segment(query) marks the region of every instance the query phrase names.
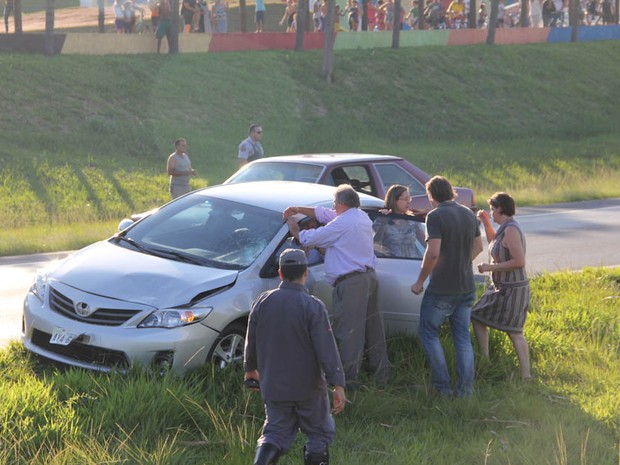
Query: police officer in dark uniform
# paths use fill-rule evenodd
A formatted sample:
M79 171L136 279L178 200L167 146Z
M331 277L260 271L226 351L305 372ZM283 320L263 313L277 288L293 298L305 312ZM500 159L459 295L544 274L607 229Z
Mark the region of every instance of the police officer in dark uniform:
M345 379L341 362L325 306L320 300L310 295L305 285L307 277L307 259L305 253L298 249L286 249L280 256L279 271L282 282L278 288L261 294L253 303L249 318L245 349L245 384L257 391L260 379L260 391L265 405L266 417L261 436L258 441L254 465L266 465L275 464L280 456L289 450L299 429L307 438L304 450L305 465L329 464L328 445L335 437L335 425L330 409L328 386L333 387L333 413L341 413L346 401L344 390Z

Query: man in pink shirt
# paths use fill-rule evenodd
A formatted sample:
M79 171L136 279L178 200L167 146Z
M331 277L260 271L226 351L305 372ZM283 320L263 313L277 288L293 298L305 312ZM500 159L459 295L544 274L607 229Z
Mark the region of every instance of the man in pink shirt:
M349 185L345 184L337 188L334 195L334 208L290 206L284 211L283 216L287 220L290 232L304 247L310 246L325 248L324 268L326 280L333 286L333 327L344 369L347 389L356 389L358 385L358 378L362 363L365 345L368 349L368 360L370 371L379 385L386 385L389 375L389 365L383 320L379 310L377 297L378 281L375 273L376 259L374 252L372 222L360 208L359 194ZM296 220L292 216L299 213L315 218L325 226L310 230L300 231Z

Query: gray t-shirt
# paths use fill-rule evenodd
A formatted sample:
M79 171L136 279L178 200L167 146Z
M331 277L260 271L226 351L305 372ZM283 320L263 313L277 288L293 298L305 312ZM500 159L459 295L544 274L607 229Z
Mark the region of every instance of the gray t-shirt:
M459 204L454 201L446 201L441 203L426 216L427 239L441 239L441 247L438 261L430 277L430 283L427 290L434 293L443 294L465 294L475 290L475 284L472 266L472 255L473 240L481 234L476 216L470 209Z

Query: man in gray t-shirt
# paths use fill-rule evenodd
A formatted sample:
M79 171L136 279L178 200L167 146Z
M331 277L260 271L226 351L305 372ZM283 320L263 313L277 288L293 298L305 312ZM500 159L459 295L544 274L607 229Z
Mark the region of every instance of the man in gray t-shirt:
M469 209L455 202L453 189L447 178L436 176L426 183L427 194L434 208L426 217L427 237L427 248L423 258L422 267L417 280L411 287L412 292L417 295L424 291L424 282L430 274L430 282L422 300L421 308L419 336L431 367L433 387L442 395L465 397L472 394L474 379L474 356L469 331L471 310L476 296L475 284L472 267L472 261L483 249L480 231L475 214ZM446 319L449 319L456 355L456 368L458 379L453 393L444 353L439 337L439 330Z

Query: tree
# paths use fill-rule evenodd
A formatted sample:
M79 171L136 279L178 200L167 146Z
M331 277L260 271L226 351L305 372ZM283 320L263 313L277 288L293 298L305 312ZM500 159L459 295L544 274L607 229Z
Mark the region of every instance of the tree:
M179 53L179 27L180 23L179 16L179 0L171 0L172 15L171 28L169 38L169 54L175 54Z
M308 7L307 0L298 0L296 11L297 19L296 36L295 51L304 51L304 35L306 28Z
M15 33L22 33L22 4L21 0L14 0L14 27Z
M105 33L105 5L104 0L97 0L98 10L98 29L100 33Z
M467 27L471 29L476 29L477 27L477 23L476 19L477 13L477 4L476 0L470 0L469 4L469 8L467 22Z
M239 0L239 9L240 27L240 31L245 33L246 31L247 33L247 16L246 11L247 9L246 0Z
M425 19L424 15L425 9L425 0L418 0L418 29L420 30L424 30L425 28Z
M399 43L401 23L401 0L395 0L393 6L393 14L392 37L392 48L397 49L399 48Z
M48 56L52 56L55 54L54 39L54 27L55 5L55 0L46 0L45 28L45 54Z
M333 81L333 58L334 34L335 0L327 0L327 13L325 29L324 33L325 37L323 60L321 75L330 85Z
M362 31L367 31L368 29L368 0L363 0L362 3Z
M579 9L580 7L579 0L569 0L569 24L571 27L571 42L578 42L578 35L579 13Z
M520 14L519 21L519 26L522 27L528 27L529 25L529 0L521 0Z
M488 26L488 31L486 43L489 45L493 45L494 44L496 28L497 28L498 4L498 0L491 0L491 8Z

